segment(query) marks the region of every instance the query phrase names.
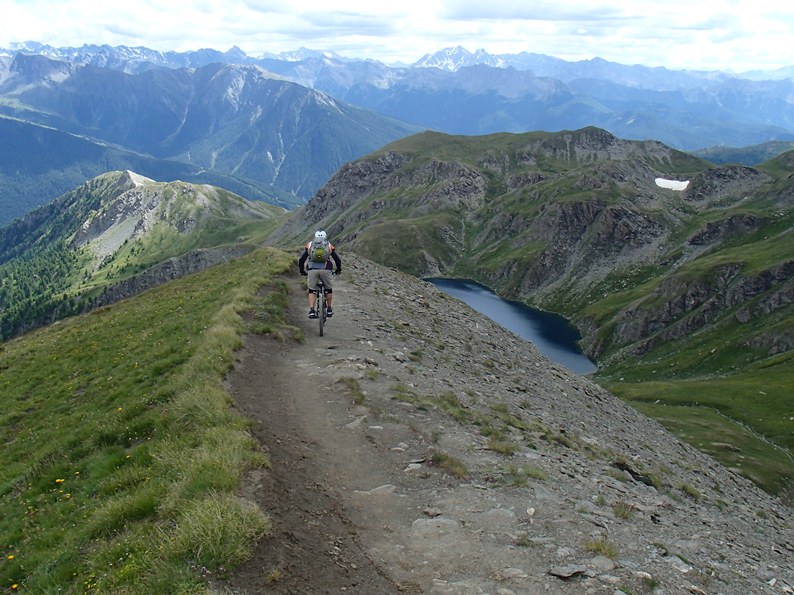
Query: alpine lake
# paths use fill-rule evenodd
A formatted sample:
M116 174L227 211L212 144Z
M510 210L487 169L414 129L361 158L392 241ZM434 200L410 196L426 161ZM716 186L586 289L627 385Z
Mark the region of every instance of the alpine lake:
M424 278L439 289L463 302L473 309L487 316L495 322L526 340L532 342L544 356L580 375L587 375L597 371L597 366L583 354L579 345L581 334L568 320L561 316L532 308L516 301L504 300L488 288L475 282L468 280L437 278Z

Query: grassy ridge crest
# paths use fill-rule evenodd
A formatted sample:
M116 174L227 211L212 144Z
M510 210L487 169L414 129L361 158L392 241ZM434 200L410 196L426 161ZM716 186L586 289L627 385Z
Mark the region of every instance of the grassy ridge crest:
M240 312L262 308L261 300L267 301L270 320L278 319L278 276L289 268L293 256L274 249L262 249L236 260L172 282L87 315L71 318L0 345L1 427L5 438L0 447L0 590L15 586L30 592L201 592L201 567L219 573L246 558L251 544L268 529L268 520L258 508L234 496L243 472L252 466L269 464L249 433L246 421L232 412L220 381L232 364L232 354L240 345L244 326ZM264 298L254 295L264 284L272 289Z

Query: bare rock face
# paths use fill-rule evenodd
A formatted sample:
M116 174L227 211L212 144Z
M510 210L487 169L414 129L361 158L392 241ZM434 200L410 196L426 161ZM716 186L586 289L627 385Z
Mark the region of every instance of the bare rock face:
M399 186L401 182L400 178L392 175L410 160L407 156L397 153L388 153L375 159L353 162L342 167L305 207L305 217L312 221L318 221L334 212L341 212L364 197L383 190Z
M744 273L740 264L725 265L717 269L709 282L699 279L688 281L678 277L669 277L659 287L653 296L666 297L664 301L651 308L636 305L627 309L619 316L615 334L621 344L634 346L631 350L636 354L645 353L659 343L682 338L714 321L726 312L733 312L737 320L745 322L757 317L762 317L794 303L794 261L788 261L752 276ZM778 333L767 333L760 337L753 338L749 344L758 347L766 344L771 354L779 353L791 347L791 336L782 336ZM766 294L763 298L755 300L761 294Z
M119 301L138 294L152 288L189 274L198 272L239 257L251 251L253 247L249 245L242 245L224 248L196 249L178 257L173 257L123 281L107 287L92 307L98 307Z
M708 245L733 236L750 232L758 228L766 219L749 214L743 214L741 215L733 215L725 219L715 222L709 222L689 239L689 243L693 245Z
M714 168L695 176L685 193L688 200L704 205L708 205L724 201L737 202L759 188L765 183L771 181L770 177L756 169L743 166L725 166Z

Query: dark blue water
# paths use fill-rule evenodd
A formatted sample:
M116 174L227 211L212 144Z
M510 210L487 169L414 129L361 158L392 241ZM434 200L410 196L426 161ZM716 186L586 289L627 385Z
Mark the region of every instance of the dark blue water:
M471 281L435 278L425 278L446 293L460 300L517 335L533 343L543 355L579 374L590 374L598 369L594 363L583 355L578 343L581 338L580 333L564 318L558 315L537 310L515 301L504 300L486 287Z

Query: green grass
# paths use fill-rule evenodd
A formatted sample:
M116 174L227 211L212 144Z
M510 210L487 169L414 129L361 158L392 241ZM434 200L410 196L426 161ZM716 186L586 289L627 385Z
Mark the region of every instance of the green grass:
M610 379L603 383L609 390L649 416L657 420L676 435L749 478L769 492L789 497L794 487L794 397L790 389L794 357L789 353L771 357L744 367L732 364L732 355L709 351L702 352L692 351L692 360L713 368L736 369L734 373L712 377L688 378L663 378L672 375L666 359L657 362L658 374L652 366L638 366L621 381ZM684 368L688 352L683 346L677 355L679 368Z
M355 378L351 377L342 377L337 382L341 384L346 390L356 404L360 405L364 403L366 399L366 396L363 390L361 389L359 381Z
M432 454L430 459L431 463L443 469L453 475L459 478L468 478L468 471L462 461L446 453L437 451Z
M584 545L584 550L613 559L618 558L618 551L615 545L607 539L603 537L599 537L587 541Z
M618 501L613 504L612 507L613 512L616 518L624 519L629 519L635 510L636 510L632 504L622 501Z
M541 469L527 464L522 465L507 465L502 471L508 484L517 487L524 487L528 485L528 480L533 479L543 481L548 479L548 474Z
M201 592L201 566L217 573L246 559L254 540L268 530L268 520L258 508L234 495L244 472L248 467L268 464L248 431L248 423L231 411L221 380L231 367L233 350L239 348L244 327L240 313L254 306L256 290L287 269L293 257L278 251L262 250L233 262L173 282L88 315L72 318L0 345L0 425L4 437L0 446L0 591L17 584L20 591L78 593Z

